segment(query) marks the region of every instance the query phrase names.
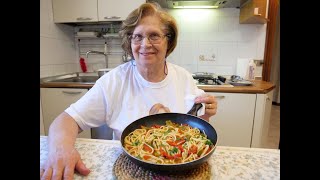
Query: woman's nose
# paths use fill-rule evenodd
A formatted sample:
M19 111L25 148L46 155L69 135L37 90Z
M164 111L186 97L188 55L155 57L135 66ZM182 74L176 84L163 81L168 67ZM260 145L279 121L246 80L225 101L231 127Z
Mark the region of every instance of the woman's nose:
M152 44L151 45L150 41L148 37L144 37L142 40L141 45L144 46L151 46Z

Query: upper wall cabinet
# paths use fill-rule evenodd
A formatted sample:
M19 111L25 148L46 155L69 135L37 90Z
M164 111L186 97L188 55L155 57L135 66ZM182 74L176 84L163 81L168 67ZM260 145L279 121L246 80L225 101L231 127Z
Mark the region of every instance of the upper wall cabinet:
M97 14L98 14L97 8L98 6L98 1L96 0L52 0L53 15L53 19L55 23L65 23L86 22L97 22L98 20Z
M123 21L134 9L138 7L142 4L146 2L146 0L133 0L135 1L129 0L98 0L98 20L101 21Z
M264 24L268 21L267 17L268 9L268 0L241 0L240 4L241 4L240 10L239 23L242 24Z
M88 22L92 23L92 22L115 21L121 21L125 19L131 11L138 7L138 6L143 3L147 1L143 0L133 0L135 1L129 0L52 0L53 11L54 23L83 23Z

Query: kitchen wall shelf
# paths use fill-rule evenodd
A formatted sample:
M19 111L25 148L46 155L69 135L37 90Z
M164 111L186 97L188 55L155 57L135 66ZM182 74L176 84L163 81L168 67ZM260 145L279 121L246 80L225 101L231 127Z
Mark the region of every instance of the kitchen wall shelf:
M264 24L268 22L269 21L267 17L268 17L268 1L266 0L250 0L243 4L240 9L239 23L242 24Z
M105 54L109 55L122 55L125 53L123 52L109 52ZM80 55L86 55L86 53L82 52L81 51ZM102 56L99 54L90 54L90 56L93 55L97 55Z
M80 39L118 39L121 37L116 33L112 33L114 34L107 34L100 36L95 36L97 37L93 36L81 36L75 35L75 38Z

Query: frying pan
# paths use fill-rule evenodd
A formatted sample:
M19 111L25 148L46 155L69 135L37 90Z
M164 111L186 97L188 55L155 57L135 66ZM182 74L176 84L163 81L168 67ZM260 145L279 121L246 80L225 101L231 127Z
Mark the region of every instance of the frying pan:
M201 108L202 104L199 108L195 106L186 114L180 113L164 113L151 115L143 117L133 122L126 127L122 133L121 138L122 149L124 150L125 154L131 161L137 165L149 170L153 170L159 172L167 172L174 171L175 173L180 172L184 172L184 171L196 168L205 163L215 150L217 142L217 135L216 131L212 125L206 121L192 114L196 111ZM214 146L209 153L202 157L198 159L189 162L177 164L157 164L150 162L146 162L135 157L130 154L124 147L124 140L127 135L136 129L141 128L141 125L148 127L150 127L155 124L161 125L165 125L165 121L170 120L175 123L182 124L187 124L194 128L198 128L201 132L206 134L208 139L210 139Z

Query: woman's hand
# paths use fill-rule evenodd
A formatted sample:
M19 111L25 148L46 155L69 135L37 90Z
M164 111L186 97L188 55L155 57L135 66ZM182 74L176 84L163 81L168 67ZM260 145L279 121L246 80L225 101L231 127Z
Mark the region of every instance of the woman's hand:
M72 180L74 176L74 169L78 172L83 175L88 175L91 171L87 168L86 168L80 157L80 155L78 151L71 146L67 147L59 147L53 150L49 151L47 158L48 156L48 158L44 165L44 167L40 168L40 179L57 179Z
M168 108L163 105L159 103L155 104L151 107L151 108L149 112L149 116L150 115L161 113L168 113L170 112L169 108Z
M209 121L209 118L214 115L216 114L217 108L217 102L214 96L210 95L206 93L207 94L204 94L195 98L195 103L205 103L205 114L199 117L206 120L207 121Z

